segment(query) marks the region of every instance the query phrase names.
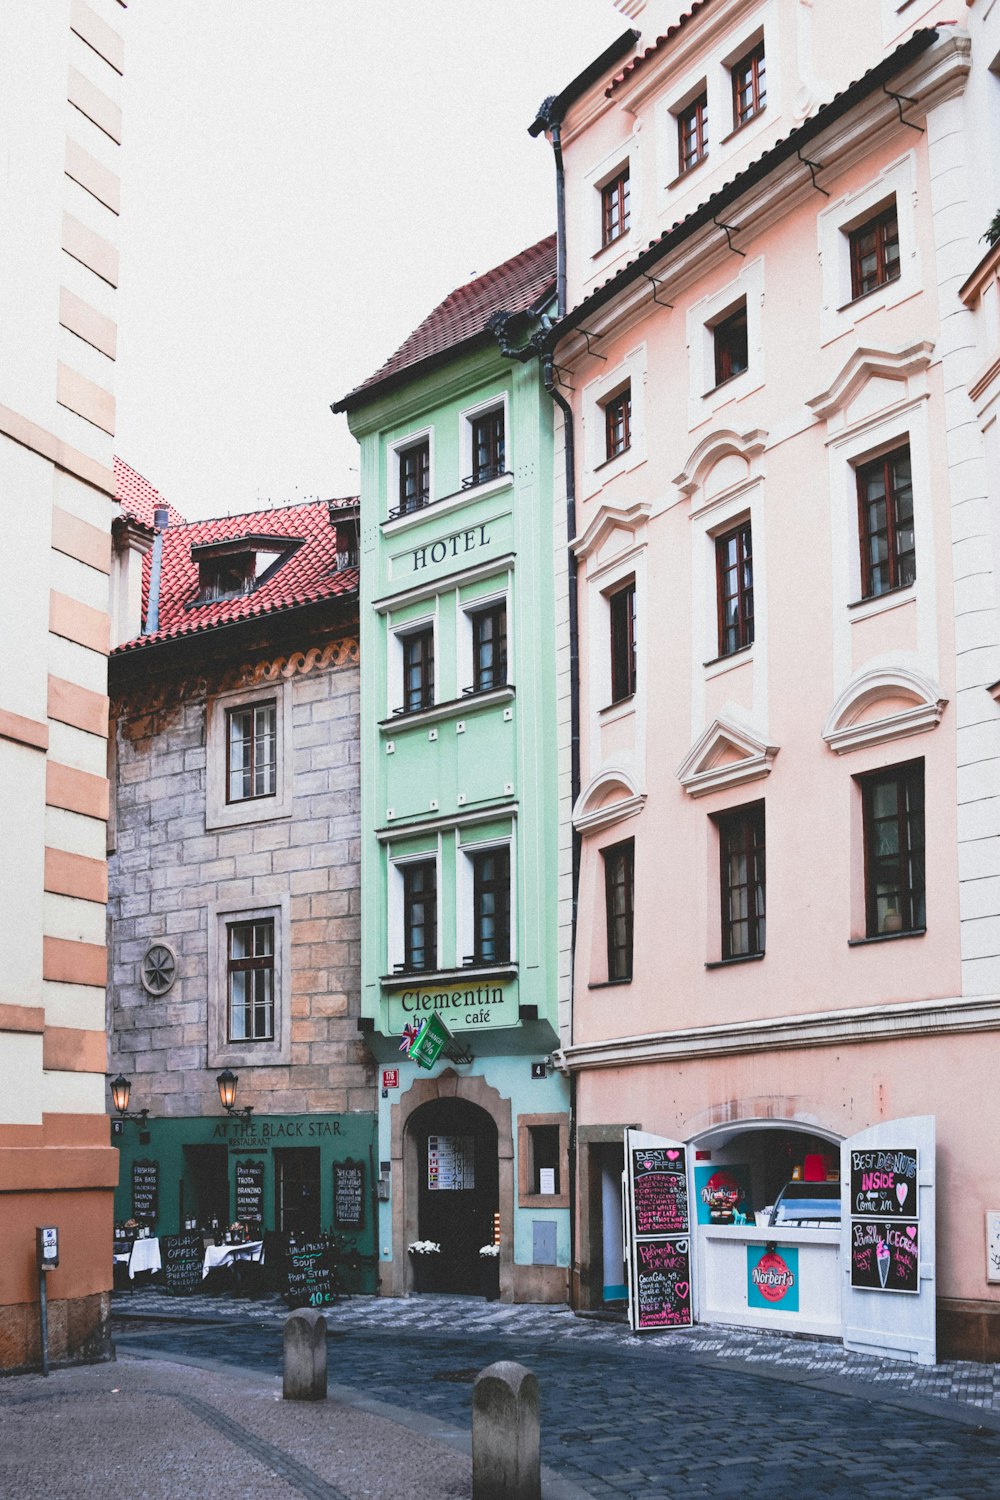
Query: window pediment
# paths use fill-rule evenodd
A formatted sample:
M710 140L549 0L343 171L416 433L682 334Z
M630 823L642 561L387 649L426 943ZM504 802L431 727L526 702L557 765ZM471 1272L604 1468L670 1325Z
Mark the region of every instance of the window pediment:
M641 812L646 799L645 793L640 791L631 775L621 767L603 769L580 794L573 815L573 826L581 833L598 831L635 816Z
M733 719L720 717L711 724L697 741L677 771L678 778L688 795L698 796L763 778L769 774L779 748L748 727L737 724Z
M730 429L718 429L706 435L694 448L674 482L685 497L691 497L700 491L699 503L708 503L731 493L741 485L757 477L757 462L766 447L767 432L761 429L752 429L742 434Z
M884 350L862 347L852 353L828 388L805 403L818 419L828 421L840 412L842 425L849 426L873 414L910 399L918 393L910 390L912 379L926 370L931 361L935 346L932 341L924 340L897 350Z
M584 531L572 544L576 556L598 567L614 560L637 544L652 509L648 503L639 502L627 508L602 507Z
M947 701L932 681L909 669L900 667L886 667L866 671L852 681L834 704L822 731L823 738L834 753L843 754L858 748L886 743L902 737L934 729L940 720Z

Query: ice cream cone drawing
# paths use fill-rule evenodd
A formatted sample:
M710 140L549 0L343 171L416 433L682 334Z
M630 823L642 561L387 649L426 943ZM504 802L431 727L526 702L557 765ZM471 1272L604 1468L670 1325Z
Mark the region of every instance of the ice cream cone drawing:
M877 1264L881 1287L885 1289L891 1261L890 1251L884 1240L879 1239L877 1244L876 1255Z

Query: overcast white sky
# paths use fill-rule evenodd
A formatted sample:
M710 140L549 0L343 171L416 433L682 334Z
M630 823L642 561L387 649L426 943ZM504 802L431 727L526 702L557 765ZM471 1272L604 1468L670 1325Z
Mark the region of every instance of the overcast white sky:
M357 444L329 404L372 372L444 295L555 229L552 150L526 133L544 96L557 92L626 28L610 0L143 0L127 10L117 451L190 518L357 491Z

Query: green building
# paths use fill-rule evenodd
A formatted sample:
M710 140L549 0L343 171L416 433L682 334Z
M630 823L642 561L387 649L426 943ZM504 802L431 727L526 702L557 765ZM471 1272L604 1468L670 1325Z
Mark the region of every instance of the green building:
M536 358L517 359L554 299L556 255L552 236L447 297L378 372L337 403L361 444L362 1031L379 1065L379 1255L382 1292L400 1296L415 1288L475 1292L499 1266L499 1293L506 1301L566 1300L570 1248L569 1091L548 1060L558 1045L560 990L568 976L568 903L559 900L568 857L559 847L556 610L566 539L552 508L553 408ZM435 1013L453 1037L432 1070L424 1071L406 1055L406 1036ZM439 1253L408 1254L413 1241L438 1243ZM504 314L504 353L493 331L499 314ZM499 1262L479 1252L497 1236Z

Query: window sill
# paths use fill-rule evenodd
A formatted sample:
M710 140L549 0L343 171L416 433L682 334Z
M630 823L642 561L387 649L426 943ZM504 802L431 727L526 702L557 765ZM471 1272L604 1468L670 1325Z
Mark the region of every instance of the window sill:
M607 988L624 986L632 984L632 975L627 978L615 979L588 983L588 990L599 990Z
M631 451L631 443L614 454L607 457L598 464L594 466L593 473L597 473L626 456Z
M705 962L705 969L711 970L739 965L763 960L765 953L757 953L742 955L714 961Z
M893 933L886 933L860 938L852 938L848 940L848 947L869 945L896 941L909 938L926 936L926 927Z
M407 729L474 712L496 705L512 701L516 695L514 685L508 684L502 687L471 694L431 705L425 708L395 714L379 722L378 728L381 733L391 735L398 729Z
M752 659L753 643L749 644L734 651L716 657L703 663L703 670L711 671L716 675L727 666L739 664L743 660Z
M708 159L709 155L707 150L701 158L676 176L673 180L666 184L666 191L671 191L679 185L692 177L697 171Z
M381 528L384 535L391 536L432 520L435 516L460 508L463 504L511 487L514 476L510 470L495 479L484 482L478 485L460 489L409 512L381 522Z
M619 714L623 716L629 712L634 711L634 705L635 691L614 700L597 711L602 719L613 714Z
M915 582L896 586L876 595L866 596L848 603L847 608L850 612L865 609L866 613L876 613L883 604L889 607L906 602L911 598L915 597L916 587Z
M498 964L480 964L457 968L409 971L380 976L379 982L383 990L389 991L410 988L425 988L437 985L457 983L474 979L508 979L517 977L518 965L513 960Z
M867 291L851 298L845 303L836 309L838 314L844 313L891 287L901 280L901 273L892 277L888 277Z
M766 113L767 105L765 103L745 120L738 124L725 136L720 140L719 145L725 145L734 138L747 130Z
M722 381L719 382L703 394L702 400L709 400L728 387L732 385L742 377L749 373L749 365L746 369L736 372Z
M602 244L594 253L590 259L595 260L600 258L617 247L621 247L625 241L629 239L630 229L628 227L612 239Z

